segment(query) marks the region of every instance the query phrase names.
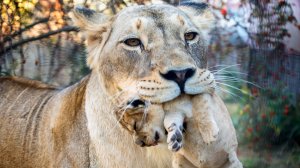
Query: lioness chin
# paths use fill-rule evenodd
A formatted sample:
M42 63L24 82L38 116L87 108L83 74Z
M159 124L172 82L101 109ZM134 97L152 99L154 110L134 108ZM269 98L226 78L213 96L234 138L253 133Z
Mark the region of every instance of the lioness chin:
M19 78L0 78L0 167L70 167L135 168L171 167L171 154L168 150L166 145L159 145L149 148L141 148L134 143L130 134L118 124L116 113L132 100L141 98L152 103L163 103L174 99L183 93L188 94L199 94L210 88L210 82L203 80L204 75L201 71L207 67L206 55L207 56L208 33L213 26L214 18L207 5L202 3L186 2L182 6L176 7L165 5L135 6L124 9L115 16L111 17L83 8L76 8L72 15L73 22L86 34L88 55L87 63L92 70L91 74L72 86L61 90L36 82ZM158 135L155 141L160 141L163 136L163 131L155 131Z

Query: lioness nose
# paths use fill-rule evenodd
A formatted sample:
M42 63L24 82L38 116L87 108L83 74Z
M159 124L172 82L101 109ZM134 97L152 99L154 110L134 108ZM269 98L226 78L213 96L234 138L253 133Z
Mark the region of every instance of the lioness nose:
M191 68L186 68L188 69L180 70L171 70L169 71L165 74L161 74L165 79L175 81L179 86L182 92L183 92L184 86L185 83L187 79L191 77L195 74L195 70Z

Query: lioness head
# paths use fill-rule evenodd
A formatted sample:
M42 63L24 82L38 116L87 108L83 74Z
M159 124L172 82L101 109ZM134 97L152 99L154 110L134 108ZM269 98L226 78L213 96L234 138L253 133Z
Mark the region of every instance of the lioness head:
M126 8L113 17L108 17L102 14L83 8L75 8L72 17L76 25L86 32L87 38L88 60L88 64L94 73L98 73L109 95L116 95L122 92L122 96L119 96L124 104L136 97L155 103L162 103L174 99L182 93L189 94L198 94L212 89L215 85L213 76L207 69L207 58L208 33L213 25L213 16L208 6L203 3L192 3L185 3L178 7L166 5L135 6Z

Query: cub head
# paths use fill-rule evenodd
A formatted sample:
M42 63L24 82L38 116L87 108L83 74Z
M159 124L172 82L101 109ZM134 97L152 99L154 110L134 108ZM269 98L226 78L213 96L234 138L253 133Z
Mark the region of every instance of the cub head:
M164 112L161 105L157 105L148 103L137 99L131 102L127 106L125 109L120 109L117 113L117 118L122 126L133 135L134 140L136 144L142 147L147 146L152 146L156 145L161 142L164 142L166 138L165 135L165 131L163 126Z
M177 7L166 5L134 6L126 8L113 17L109 17L91 10L83 8L75 8L72 14L73 21L86 34L88 55L87 62L93 73L98 75L101 83L109 95L118 99L117 103L125 105L133 99L140 99L154 103L162 103L173 99L177 97L181 94L190 94L192 95L212 91L215 86L215 81L213 76L207 68L207 50L208 46L210 29L214 26L214 18L208 5L204 3L186 2Z

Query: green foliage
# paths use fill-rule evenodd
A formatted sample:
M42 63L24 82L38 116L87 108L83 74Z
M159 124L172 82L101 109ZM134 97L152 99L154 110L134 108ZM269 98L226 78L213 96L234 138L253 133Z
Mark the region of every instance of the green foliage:
M241 133L243 129L243 138L246 143L253 143L256 148L264 147L271 148L274 146L278 146L286 144L291 145L300 144L300 122L299 103L293 103L294 98L290 94L279 88L264 90L263 89L259 90L253 87L251 89L252 96L246 96L245 99L243 109L240 109L240 118L238 123L239 127L237 127Z
M281 148L282 149L268 150L262 149L260 153L251 154L254 156L249 156L245 158L241 158L244 167L249 168L274 168L272 167L281 168L298 168L300 164L300 152L299 148L294 150L286 151Z

